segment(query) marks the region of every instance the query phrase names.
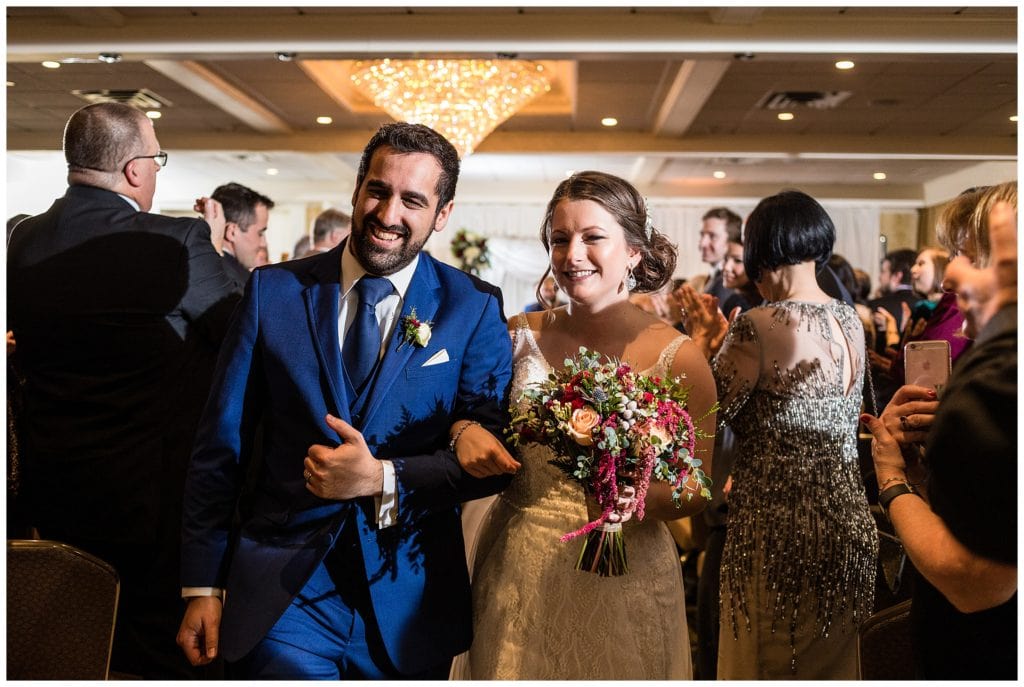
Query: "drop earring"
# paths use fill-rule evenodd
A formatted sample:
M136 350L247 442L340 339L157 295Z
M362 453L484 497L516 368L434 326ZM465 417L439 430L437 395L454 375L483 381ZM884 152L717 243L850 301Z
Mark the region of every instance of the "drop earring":
M627 273L625 284L627 291L631 292L635 290L637 286L637 281L633 273L632 268L628 268Z

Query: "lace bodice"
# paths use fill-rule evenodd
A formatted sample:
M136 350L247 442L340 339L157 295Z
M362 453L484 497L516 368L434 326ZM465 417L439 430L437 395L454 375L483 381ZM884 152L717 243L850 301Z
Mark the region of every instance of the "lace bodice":
M496 500L481 526L474 567L474 641L469 657L471 679L689 679L692 675L680 564L674 541L663 521L633 519L623 527L630 574L607 578L573 569L583 541L559 542L559 537L582 526L588 519L583 489L548 462L554 457L547 446L532 444L521 447L517 455L523 467ZM523 317L518 318L514 333L512 399L519 398L525 386L544 380L551 371ZM679 337L667 347L647 374L666 374L684 337Z

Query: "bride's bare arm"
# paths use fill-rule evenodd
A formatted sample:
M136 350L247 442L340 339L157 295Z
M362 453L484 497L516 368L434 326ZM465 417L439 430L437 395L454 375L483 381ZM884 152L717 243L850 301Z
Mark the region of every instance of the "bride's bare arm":
M697 440L696 455L702 462L701 468L706 475L711 475L716 413L701 417L717 400L716 388L710 367L701 349L691 341L681 344L672 367L672 375L685 376L683 383L691 386L688 407L697 427L701 428L710 437ZM685 487L693 496L688 500L684 495L681 508L677 508L671 498L672 487L664 482L652 481L645 500L645 516L661 520L672 520L700 513L708 503L700 494L700 486L692 476Z
M473 477L480 478L503 474L514 474L522 466L511 455L503 444L490 432L478 424L463 419L452 424L449 435L455 442L455 454L462 468Z

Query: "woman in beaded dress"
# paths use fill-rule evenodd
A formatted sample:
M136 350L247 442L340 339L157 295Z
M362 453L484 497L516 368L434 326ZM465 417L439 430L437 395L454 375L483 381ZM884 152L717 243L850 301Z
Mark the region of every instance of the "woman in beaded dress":
M828 296L816 285L816 268L827 261L836 235L832 221L815 199L794 190L761 200L746 222L744 238L746 271L767 302L742 314L733 322L713 363L721 407L719 420L731 426L737 441L730 496L728 529L721 571L721 617L718 666L718 679L858 679L857 628L872 611L878 540L859 471L856 442L865 356L863 328L854 309ZM705 338L691 328L695 340ZM688 309L701 306L690 299Z
M549 463L555 456L547 446L527 444L516 451L522 466L508 488L498 496L480 527L473 572L474 641L466 662L470 671L456 670L452 677L467 679L690 679L692 672L681 567L676 545L664 521L696 514L705 506L698 493L678 509L672 504L669 484L652 482L645 501L646 517L630 519L623 528L629 573L612 578L574 569L582 541L559 542L559 537L584 525L596 506L579 485ZM651 225L644 200L634 188L619 177L597 172L580 172L561 182L549 204L540 235L550 257L550 270L569 304L511 318L514 373L510 398L518 399L526 385L545 380L559 362L578 353L580 346L623 360L648 375L686 375L695 416L715 403L714 381L704 355L691 341L668 324L629 303L630 291L656 291L672 277L676 248ZM469 473L482 476L502 469L475 456L488 453L476 446L474 440L456 444L457 457ZM710 474L711 439L698 440L698 454ZM714 413L698 424L710 434L714 428Z

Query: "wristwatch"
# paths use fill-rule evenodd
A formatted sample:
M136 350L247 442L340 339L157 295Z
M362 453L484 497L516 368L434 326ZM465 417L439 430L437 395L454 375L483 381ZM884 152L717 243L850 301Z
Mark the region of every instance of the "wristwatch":
M878 498L878 504L886 518L891 522L888 509L891 502L898 497L905 494L912 494L921 497L907 482L898 482L880 492Z

